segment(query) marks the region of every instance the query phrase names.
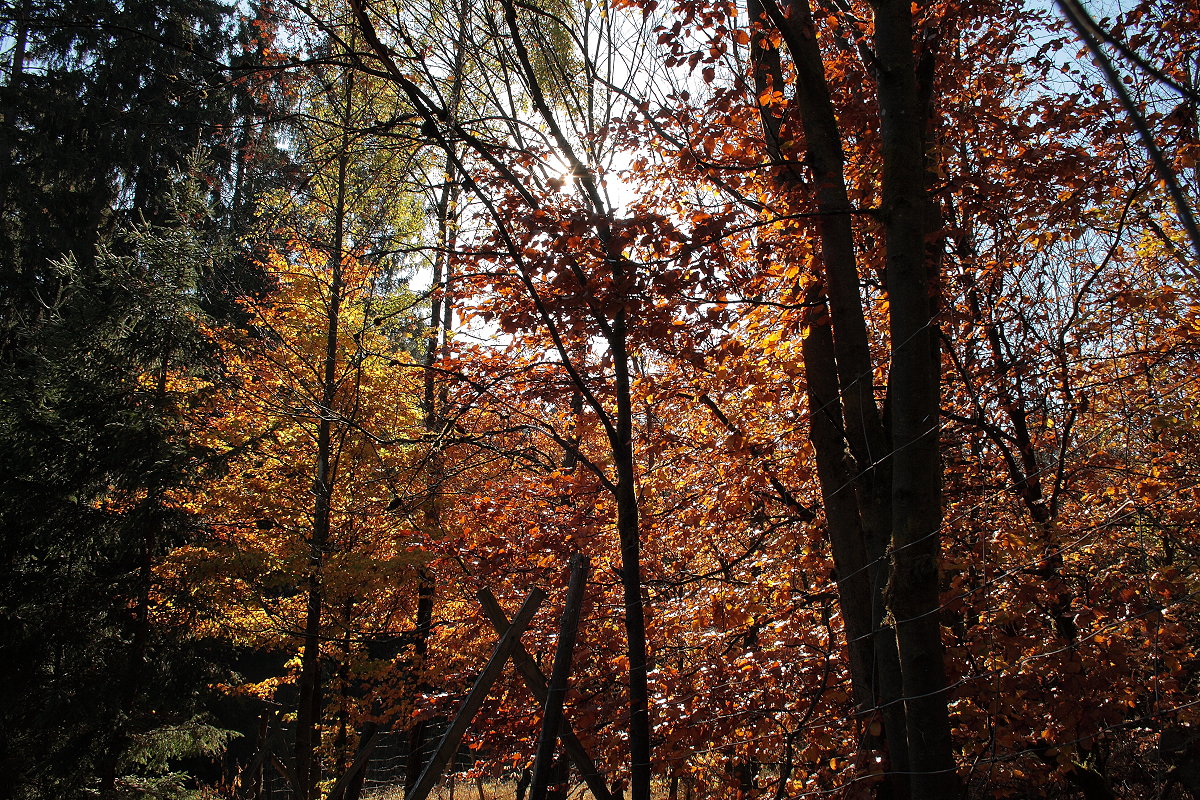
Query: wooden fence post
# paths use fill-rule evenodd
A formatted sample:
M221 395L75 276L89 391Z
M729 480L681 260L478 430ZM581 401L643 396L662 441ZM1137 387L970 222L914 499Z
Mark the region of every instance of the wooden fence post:
M574 732L569 722L564 717L559 734L564 748L579 770L595 800L614 800L604 776L600 774L599 770ZM518 643L512 654L513 662L536 700L544 705L548 692L547 680L525 648ZM478 596L485 614L498 633L508 629L509 623L507 616L494 596L486 589L482 589Z
M482 705L491 687L500 675L505 664L546 596L545 591L535 587L530 593L514 618L512 623L502 635L486 665L476 681L451 724L442 737L437 749L410 792L406 795L406 800L425 800L456 751L472 719Z
M534 764L530 800L546 800L547 790L551 776L554 754L563 717L563 708L567 691L574 645L578 629L588 570L588 560L581 554L576 553L571 560L571 569L566 600L561 620L549 685L544 705L543 723Z
M284 779L293 793L299 793L299 785L295 776L291 770L278 754L272 750L269 755L271 763L280 776Z
M346 791L349 785L360 770L365 769L366 763L376 744L379 734L378 727L373 727L370 733L360 744L354 760L348 770L337 779L325 800L338 800Z
M233 783L235 797L245 797L245 789L250 788L249 796L258 799L262 794L262 768L270 753L275 739L279 732L273 728L279 713L277 710L268 710L263 713L260 723L255 751L251 759L243 768L239 769Z

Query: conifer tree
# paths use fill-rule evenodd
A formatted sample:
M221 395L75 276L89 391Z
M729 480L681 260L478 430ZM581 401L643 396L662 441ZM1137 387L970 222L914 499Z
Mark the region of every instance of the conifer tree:
M198 333L196 277L212 254L197 226L204 216L193 182L178 199L174 225L125 227L100 242L89 273L72 256L54 263L57 297L26 331L20 359L0 362L0 430L7 447L0 469L0 546L4 560L0 585L0 661L5 667L0 689L0 792L9 797L77 797L90 790L117 797L130 789L138 751L165 725L177 728L178 757L213 748L222 737L195 717L201 688L211 667L184 638L154 623L153 565L160 553L186 535L188 520L162 502L167 490L186 482L187 453L177 430L180 376L195 372L205 362L203 341ZM168 740L157 737L160 757Z

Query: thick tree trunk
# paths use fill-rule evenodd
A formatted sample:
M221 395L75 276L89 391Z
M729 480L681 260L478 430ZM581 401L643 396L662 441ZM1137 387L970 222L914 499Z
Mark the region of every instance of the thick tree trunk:
M876 6L875 39L879 63L879 91L883 156L882 214L885 227L892 364L889 379L892 440L892 574L889 589L890 608L895 622L908 727L912 795L915 800L939 800L957 796L958 786L950 732L947 689L940 629L939 569L941 513L941 468L939 434L940 371L936 357L938 347L934 314L936 283L930 274L925 243L928 228L924 144L925 110L920 98L913 52L913 24L909 0L887 0Z
M891 445L873 392L874 371L861 295L854 235L853 212L844 172L845 158L836 114L828 88L816 28L808 0L791 0L783 10L772 0L749 0L750 16L776 25L792 56L795 72L795 102L804 136L805 153L791 152L780 142L791 138L784 123L763 109L763 125L772 159L782 163L807 162L812 172L822 275L826 297L807 298L815 303L825 300L829 321L821 323L822 309L815 310L803 351L808 383L811 428L849 650L856 702L862 714L878 709L888 753L889 794L894 798L906 798L908 762L905 711L902 704L899 659L894 632L885 626L886 553L891 537ZM756 88L761 92L782 76L777 53L764 37L754 38ZM800 177L789 170L777 176L783 192L796 191Z
M772 22L790 51L795 72L794 91L819 218L817 224L830 325L813 325L804 345L812 428L859 707L881 707L889 754L892 796L904 796L909 782L914 798L952 797L956 787L939 625L938 569L941 472L938 433L940 370L934 316L937 277L925 245L930 205L925 186L924 135L930 93L917 85L911 6L902 0L891 0L876 7L876 49L883 145L883 203L892 349L890 432L876 404L871 383L874 374L861 298L840 131L825 76L820 44L808 0L790 0L782 10L773 0L751 0L751 16ZM799 154L785 152L788 121L763 110L763 127L774 161L799 163ZM765 37L754 40L757 88L782 79L775 52ZM779 174L780 190L790 191L799 180L789 171ZM895 632L883 625L888 609L897 624ZM886 560L889 544L893 555L890 573ZM883 589L888 583L887 609Z
M832 331L827 321L822 323L819 319L825 309L817 305L811 315L809 331L801 346L806 369L807 394L810 410L810 438L814 448L830 545L835 566L839 600L849 653L852 688L857 709L865 712L874 706L875 698L872 663L870 578L856 494L853 488L854 470L847 453L842 429L833 361ZM817 291L809 294L809 302L817 302Z

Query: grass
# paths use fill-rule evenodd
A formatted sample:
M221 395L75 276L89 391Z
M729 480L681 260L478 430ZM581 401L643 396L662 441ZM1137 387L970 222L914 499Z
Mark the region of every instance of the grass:
M516 781L479 781L459 778L452 781L447 781L437 786L430 795L430 800L517 800ZM372 791L364 791L362 800L404 800L403 786L377 788ZM577 790L573 790L569 796L569 800L591 800L591 795L585 791L586 798L580 798Z
M444 782L436 787L430 795L429 800L517 800L517 785L516 780L509 781L477 780L459 777L455 780ZM402 785L392 787L379 787L363 791L362 800L403 800L404 794ZM584 783L569 787L567 800L594 800L593 796ZM655 781L652 787L652 800L666 800L668 794L667 781Z

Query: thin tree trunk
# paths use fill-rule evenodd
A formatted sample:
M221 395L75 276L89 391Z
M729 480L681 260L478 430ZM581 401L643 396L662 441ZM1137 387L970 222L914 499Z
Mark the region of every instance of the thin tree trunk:
M650 800L651 780L651 728L649 714L648 659L640 559L640 530L633 437L633 419L629 352L627 348L625 311L618 311L615 315L610 343L615 371L616 417L616 441L612 442L616 475L617 527L621 553L621 567L628 666L630 766L631 800Z
M806 369L810 438L814 448L828 534L836 572L836 581L850 661L852 686L856 706L864 712L875 705L872 665L870 580L857 500L853 485L854 471L845 447L833 367L832 331L828 321L818 320L824 309L817 305L812 313L809 332L802 342L802 352ZM817 302L818 290L816 286L809 296L811 302Z
M431 631L435 589L432 572L426 567L422 567L418 574L418 598L412 664L416 675L420 676L427 653L429 635ZM418 719L409 730L408 743L408 753L405 776L405 788L408 793L416 784L424 768L424 752L428 738L428 724L426 720ZM417 689L421 689L421 684L418 680Z
M151 612L155 557L163 539L164 530L163 485L148 486L148 495L142 507L146 516L141 522L138 558L138 574L135 591L130 640L130 649L125 672L120 684L120 702L101 766L99 770L102 794L114 792L117 775L117 765L128 738L124 719L132 714L145 683L145 670L151 635ZM158 370L154 400L154 408L163 408L167 397L167 385L171 360L171 350L175 339L173 327L168 329Z
M7 84L8 88L16 88L20 82L24 72L29 30L29 24L32 11L32 0L22 0L17 16Z
M304 620L295 751L297 789L301 800L313 800L320 777L320 766L316 753L320 743L320 727L323 703L323 688L320 663L321 649L321 624L324 603L322 573L330 542L336 463L333 438L335 419L333 411L339 384L338 367L339 322L344 290L343 261L345 256L347 185L354 77L354 73L347 71L345 79L345 93L343 99L342 138L337 161L337 185L334 209L334 235L329 252L331 274L325 349L317 427L317 454L313 484L314 506L309 554L308 587Z
M424 426L431 443L427 466L426 494L423 511L424 526L428 535L435 536L440 529L439 497L442 474L441 436L443 423L440 415L436 363L452 318L452 305L448 293L450 278L450 256L456 245L457 188L455 159L448 157L444 168L445 182L438 203L438 248L434 258L431 291L430 321L425 343L423 400ZM427 653L429 636L431 632L435 590L434 574L429 567L423 565L418 572L417 599L412 664L417 687ZM406 791L414 787L424 767L423 755L428 737L428 723L422 719L415 722L409 730L408 755L405 778Z

